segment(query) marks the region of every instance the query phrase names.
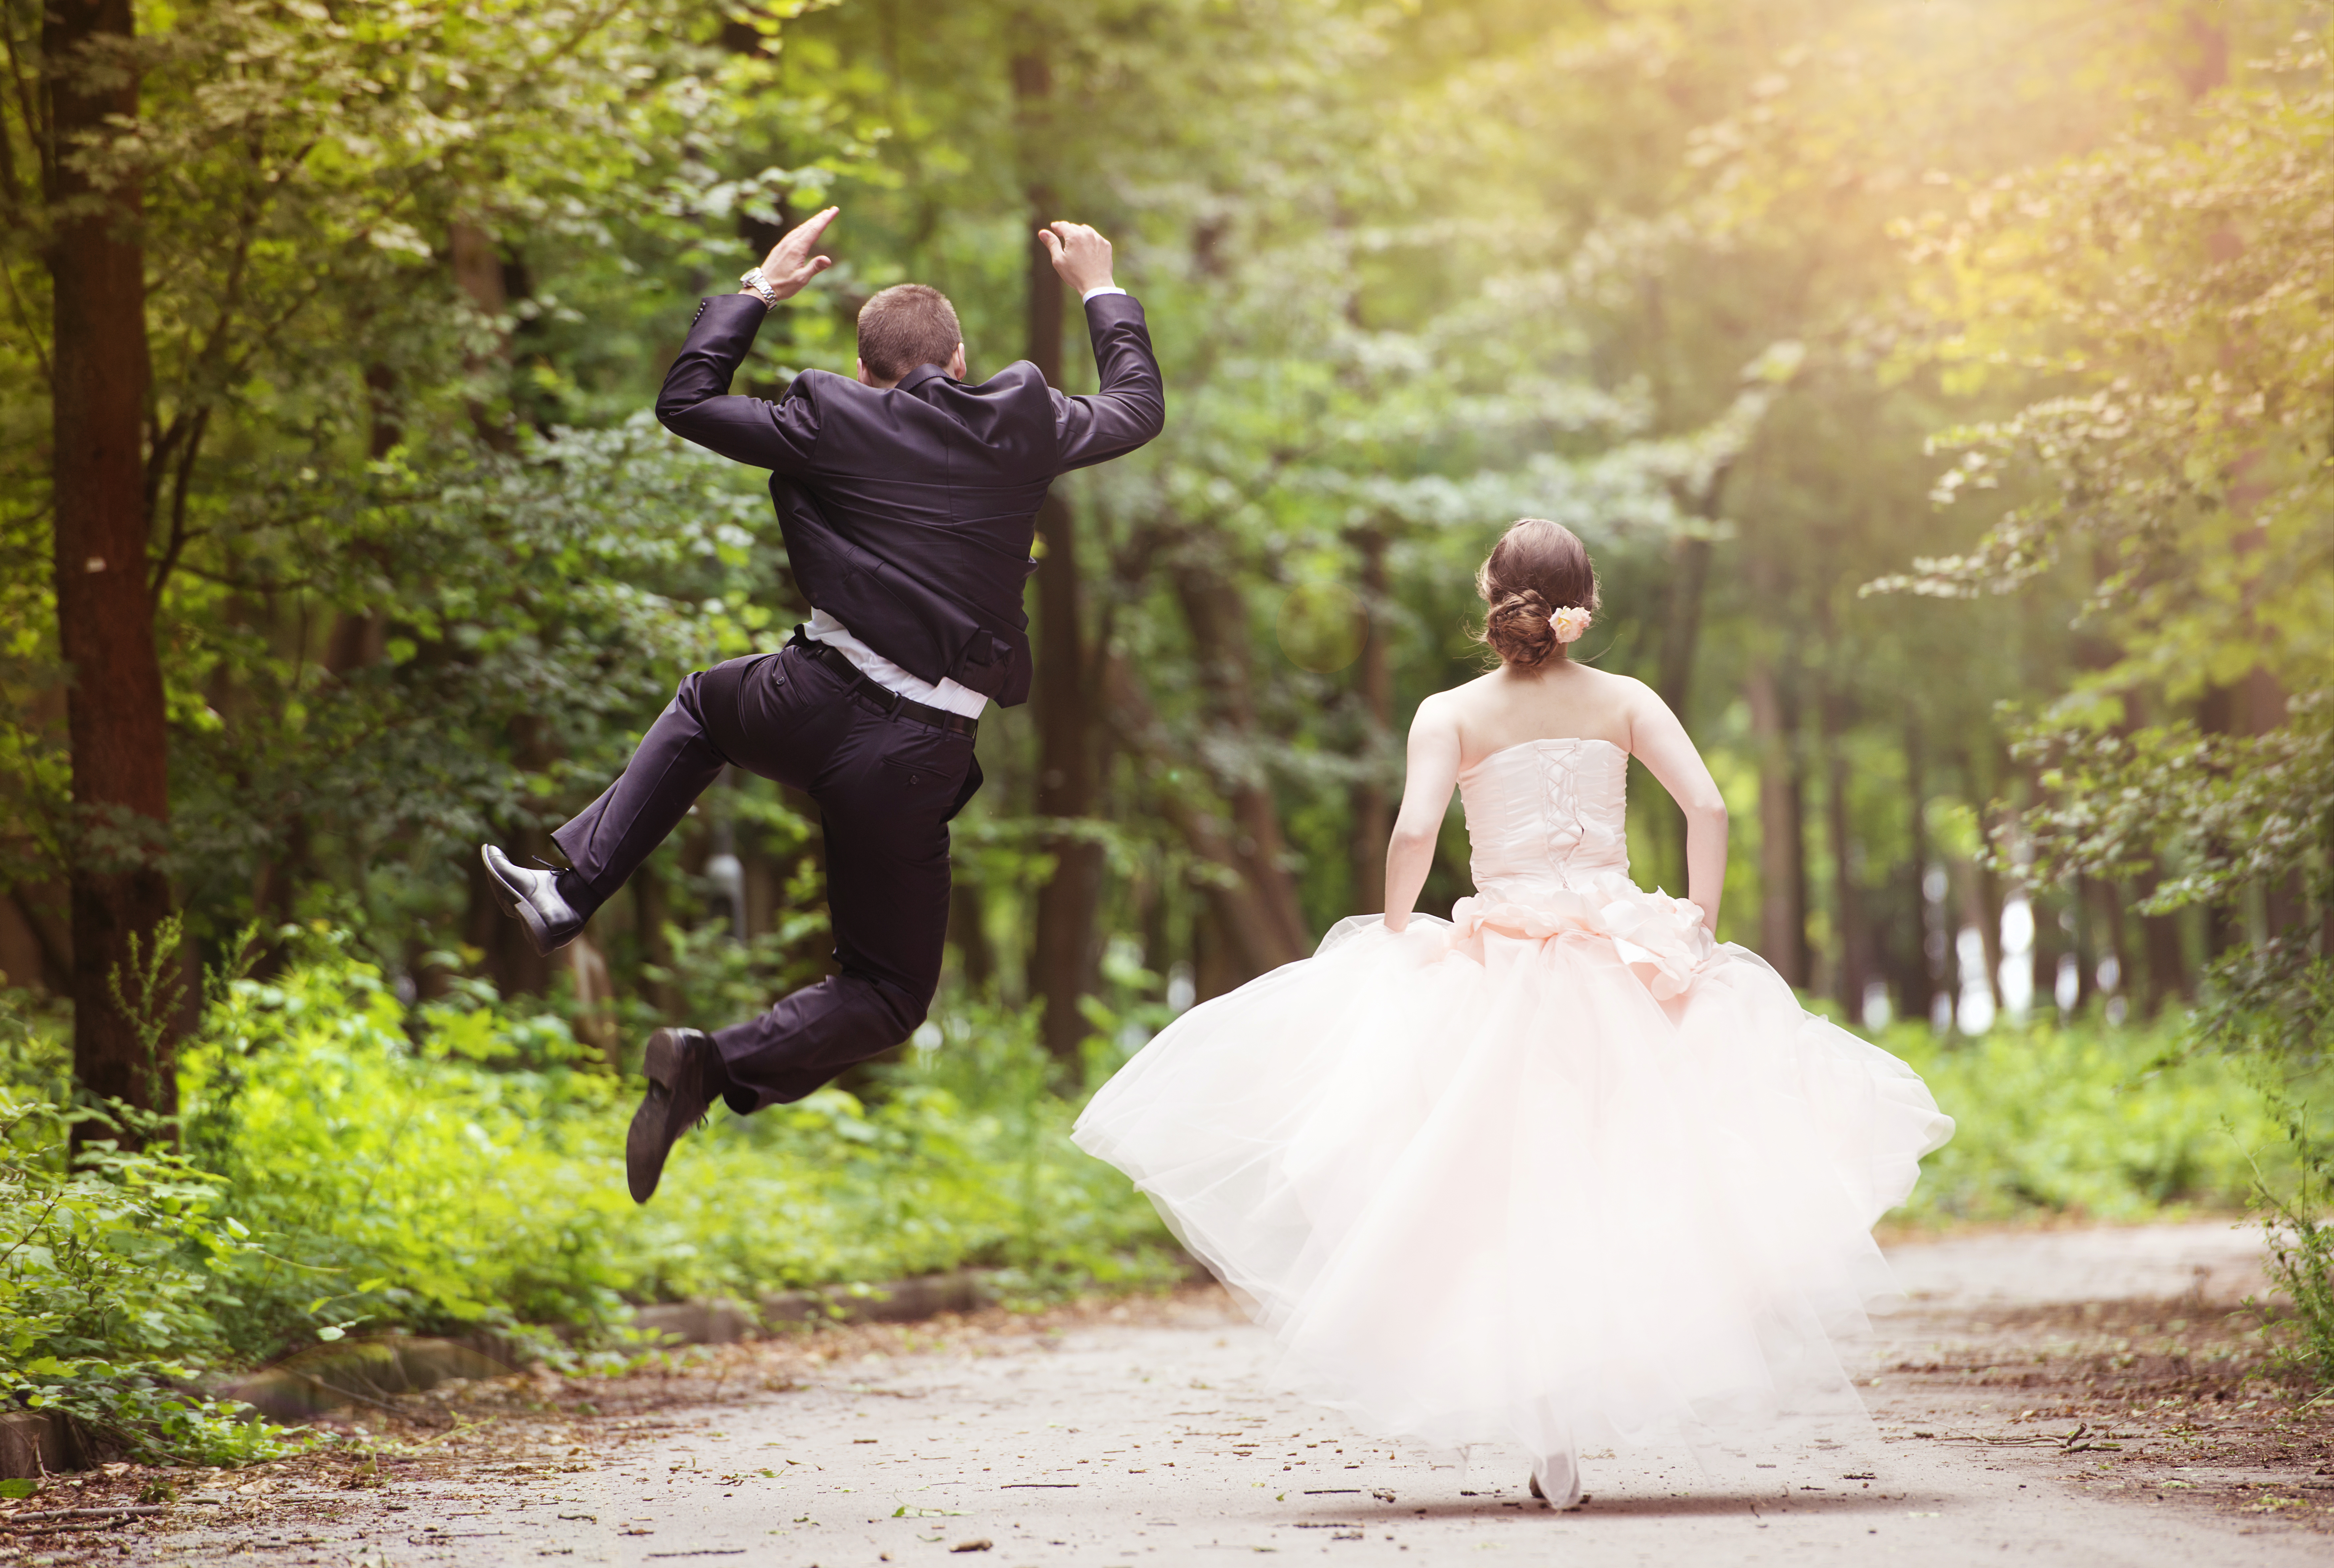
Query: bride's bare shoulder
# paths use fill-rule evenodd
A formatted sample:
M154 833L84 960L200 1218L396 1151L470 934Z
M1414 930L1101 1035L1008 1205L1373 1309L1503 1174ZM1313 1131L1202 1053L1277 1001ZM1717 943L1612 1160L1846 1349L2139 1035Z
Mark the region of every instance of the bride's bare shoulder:
M1413 711L1412 727L1413 733L1450 725L1455 721L1454 690L1447 689L1424 696Z
M1423 716L1432 709L1446 719L1453 718L1480 707L1493 697L1498 671L1492 671L1471 680L1433 693L1423 699L1417 711Z
M1643 682L1633 677L1600 669L1595 666L1583 663L1577 663L1572 667L1575 673L1606 689L1622 690L1632 688L1646 689Z
M1635 677L1581 665L1575 668L1577 675L1587 678L1588 688L1606 702L1631 708L1643 702L1660 700L1652 688Z

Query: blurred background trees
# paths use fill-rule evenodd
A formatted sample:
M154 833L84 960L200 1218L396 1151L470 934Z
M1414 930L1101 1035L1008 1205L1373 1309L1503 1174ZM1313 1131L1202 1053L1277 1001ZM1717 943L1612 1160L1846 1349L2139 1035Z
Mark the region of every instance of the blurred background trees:
M985 791L958 824L950 996L1033 1009L1058 1061L1104 1069L1172 1011L1304 953L1335 919L1374 908L1405 722L1420 697L1472 673L1471 569L1515 515L1558 517L1597 552L1607 609L1579 653L1656 685L1708 748L1737 824L1722 929L1854 1023L1927 1017L1949 1031L2054 1009L2136 1018L2213 993L2310 1058L2322 1039L2328 862L2328 91L2322 5L1869 0L1409 5L1104 0L354 6L4 0L13 89L0 111L6 303L0 454L0 971L74 1009L83 1087L166 1109L176 1013L115 996L131 940L183 910L188 967L294 921L343 927L410 1003L476 981L552 1000L612 1064L659 1018L719 1025L825 962L815 808L757 779L727 779L584 942L546 962L526 949L468 869L482 837L529 849L597 790L685 669L780 641L804 611L756 477L680 447L643 416L699 293L723 291L796 213L839 201L838 268L771 319L738 390L776 395L806 365L849 370L856 305L890 282L927 280L956 300L977 377L1024 356L1074 390L1092 382L1077 316L1031 246L1034 221L1074 216L1110 233L1166 362L1170 429L1142 455L1062 483L1041 518L1037 700L983 724ZM1640 775L1632 844L1643 880L1682 882L1681 823ZM1455 812L1426 906L1467 889Z

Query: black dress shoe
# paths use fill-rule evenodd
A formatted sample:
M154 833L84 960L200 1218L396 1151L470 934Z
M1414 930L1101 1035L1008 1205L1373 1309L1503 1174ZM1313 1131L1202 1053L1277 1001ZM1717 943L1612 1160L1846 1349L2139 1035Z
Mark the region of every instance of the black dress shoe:
M626 1146L627 1176L631 1194L636 1203L644 1204L656 1189L671 1147L685 1131L700 1121L727 1082L727 1074L712 1039L703 1032L687 1028L660 1028L648 1040L643 1065L649 1086L630 1126Z
M548 955L573 941L587 921L588 912L576 910L558 887L559 872L519 866L492 844L481 845L481 857L495 895L505 912L520 920L537 953Z

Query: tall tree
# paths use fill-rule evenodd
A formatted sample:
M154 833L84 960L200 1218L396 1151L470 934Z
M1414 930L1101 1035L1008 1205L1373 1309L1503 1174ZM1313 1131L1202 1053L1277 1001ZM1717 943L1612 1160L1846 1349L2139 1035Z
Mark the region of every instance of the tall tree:
M1392 758L1394 706L1389 591L1386 568L1386 539L1383 529L1369 525L1355 534L1365 620L1357 677L1364 729L1361 762L1364 772L1353 794L1354 857L1352 907L1357 912L1383 912L1385 860L1393 821L1393 801L1386 776Z
M1075 513L1064 488L1056 486L1042 504L1036 524L1042 547L1037 568L1039 642L1036 688L1039 737L1036 808L1039 816L1059 822L1082 822L1095 812L1099 769L1092 713L1094 674L1086 643ZM1030 989L1043 1005L1042 1037L1049 1053L1073 1063L1089 1029L1080 1002L1093 989L1103 869L1102 846L1089 834L1073 829L1049 832L1039 841L1055 863L1038 892ZM1035 23L1024 19L1023 48L1010 61L1027 197L1026 352L1052 387L1063 386L1065 290L1034 231L1058 218L1052 185L1041 173L1056 120L1046 42Z
M152 1111L170 1109L176 1082L167 1048L174 1017L149 1015L135 972L173 957L155 951L173 901L163 861L169 820L169 741L162 673L156 649L144 428L149 390L140 173L116 145L139 120L140 76L130 0L53 0L41 30L49 111L44 157L50 212L52 476L54 599L60 652L70 670L67 703L75 843L70 875L75 1076L86 1092Z

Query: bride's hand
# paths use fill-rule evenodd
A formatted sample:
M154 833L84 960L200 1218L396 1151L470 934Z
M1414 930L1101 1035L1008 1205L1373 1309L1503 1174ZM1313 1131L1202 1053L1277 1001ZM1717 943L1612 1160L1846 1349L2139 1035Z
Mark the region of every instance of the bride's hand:
M1384 917L1384 924L1388 930L1394 934L1401 934L1405 930L1411 914L1406 911L1400 914L1388 914Z

